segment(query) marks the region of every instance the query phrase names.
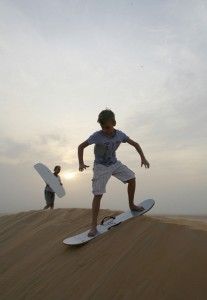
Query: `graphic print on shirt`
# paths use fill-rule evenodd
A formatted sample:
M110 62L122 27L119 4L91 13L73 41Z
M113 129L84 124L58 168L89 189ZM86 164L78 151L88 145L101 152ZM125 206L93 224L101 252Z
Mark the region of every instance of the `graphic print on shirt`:
M104 144L104 148L103 161L106 163L111 163L113 159L111 158L116 157L116 153L115 152L121 143L121 141L116 141L115 143L113 142L105 142Z

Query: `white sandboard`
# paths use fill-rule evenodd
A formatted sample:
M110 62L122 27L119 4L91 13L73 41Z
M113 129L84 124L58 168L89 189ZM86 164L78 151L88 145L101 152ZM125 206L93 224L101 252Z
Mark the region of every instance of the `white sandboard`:
M60 198L64 196L65 195L65 191L63 187L60 183L59 178L54 175L45 165L41 163L38 163L34 165L35 170L37 171L42 178L52 189L57 195Z
M145 207L143 211L130 211L132 210L123 213L115 217L110 216L106 217L102 220L101 224L97 226L97 232L95 236L93 237L88 237L88 232L90 231L86 231L82 233L72 237L70 237L64 240L63 243L67 245L80 245L86 243L95 238L106 232L112 228L120 224L128 219L143 215L144 214L148 211L154 206L155 202L153 199L147 199L139 204L139 206ZM108 218L106 222L105 219Z

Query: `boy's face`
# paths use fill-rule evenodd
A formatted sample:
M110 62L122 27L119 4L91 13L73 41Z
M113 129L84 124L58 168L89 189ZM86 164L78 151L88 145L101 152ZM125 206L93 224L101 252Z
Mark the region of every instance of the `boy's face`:
M54 172L56 175L60 173L61 169L61 167L56 167L54 171Z
M103 132L108 135L112 135L114 134L114 130L115 122L108 122L103 125L101 125L102 129Z

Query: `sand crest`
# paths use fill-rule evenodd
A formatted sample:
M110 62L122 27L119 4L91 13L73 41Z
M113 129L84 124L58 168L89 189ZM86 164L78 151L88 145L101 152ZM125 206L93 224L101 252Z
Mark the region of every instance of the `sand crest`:
M147 215L129 220L103 235L82 246L74 247L67 246L62 243L63 239L86 230L89 226L91 221L91 211L86 209L57 209L53 211L31 211L0 217L0 240L1 272L0 276L1 300L43 299L58 300L100 300L104 299L155 300L207 300L207 222L203 220L154 217ZM106 215L115 215L119 213L106 210L101 210L99 217L100 221Z

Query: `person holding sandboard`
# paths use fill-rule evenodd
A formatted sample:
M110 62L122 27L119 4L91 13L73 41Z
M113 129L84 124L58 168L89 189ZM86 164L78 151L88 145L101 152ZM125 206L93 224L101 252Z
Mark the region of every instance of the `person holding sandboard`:
M51 188L49 184L46 184L46 186L44 192L46 204L47 205L43 208L46 209L50 209L48 208L52 209L54 208L55 194L54 190ZM59 174L58 176L59 172L60 174L61 168L60 166L55 166L53 175L56 176L59 180L61 187L62 185L62 183Z

